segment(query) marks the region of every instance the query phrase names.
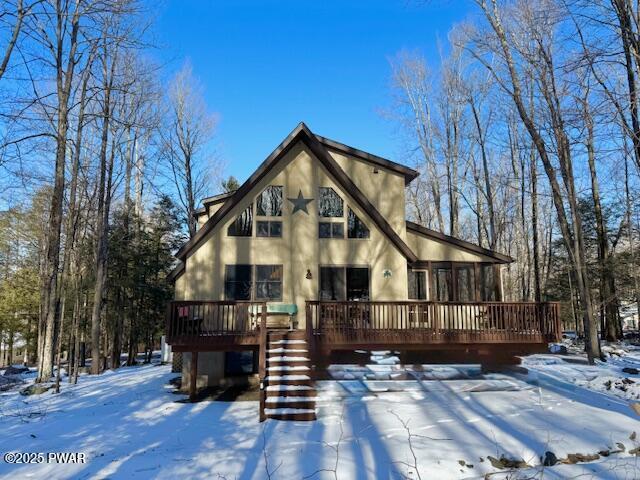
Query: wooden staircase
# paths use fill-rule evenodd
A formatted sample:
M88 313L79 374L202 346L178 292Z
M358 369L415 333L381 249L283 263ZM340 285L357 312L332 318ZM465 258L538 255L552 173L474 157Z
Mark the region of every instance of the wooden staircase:
M304 330L269 330L266 334L266 350L264 358L266 362L265 375L262 382L262 391L263 399L260 406L261 410L260 415L261 420L268 419L309 421L316 419L316 391L311 378L311 367L309 350Z

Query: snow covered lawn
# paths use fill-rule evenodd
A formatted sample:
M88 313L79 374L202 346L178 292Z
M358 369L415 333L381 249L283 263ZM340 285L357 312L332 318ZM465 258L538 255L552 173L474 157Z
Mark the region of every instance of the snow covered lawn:
M93 478L154 478L299 479L303 478L374 479L431 479L484 478L485 473L501 471L493 466L490 457L523 460L535 468L497 474L489 478L568 478L583 474L583 478L640 479L640 458L628 452L640 445L639 416L629 407L629 402L606 391L598 393L575 383L582 368L609 375L613 366L605 369L567 363L551 364L558 356L533 356L526 360L530 375L491 375L452 380L446 367L425 371L419 379L410 376L404 380L358 379L318 382L319 421L311 422L258 421L258 402L227 402L175 403L185 396L174 394L167 382L173 377L168 366L145 365L108 372L98 377L82 376L77 386L63 385L62 393L23 397L15 391L0 393L0 452L83 452L88 457L85 464L10 465L0 461L0 478L74 479ZM623 450L587 463L540 468L540 459L548 450L563 459L570 454L592 455L605 451ZM383 379L384 365L369 369Z

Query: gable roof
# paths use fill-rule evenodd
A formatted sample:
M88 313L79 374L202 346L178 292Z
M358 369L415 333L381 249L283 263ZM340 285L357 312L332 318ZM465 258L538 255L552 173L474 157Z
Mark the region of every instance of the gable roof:
M415 262L419 259L386 220L333 158L322 143L302 121L284 140L261 164L258 168L223 204L204 224L189 241L182 246L175 255L184 262L188 254L199 246L218 223L223 220L226 216L290 150L299 141L303 142L334 178L342 188L352 196L361 209L365 211L377 226L410 262Z
M455 237L444 234L407 220L406 223L407 232L413 232L432 239L452 244L469 252L483 255L496 260L496 263L511 263L515 260L512 257L484 248L470 242L465 241ZM423 262L420 259L417 263Z
M318 141L326 147L336 150L342 153L350 155L359 158L402 175L405 177L405 185L407 185L413 180L419 176L419 172L406 166L378 156L371 154L339 142L318 135L314 135Z

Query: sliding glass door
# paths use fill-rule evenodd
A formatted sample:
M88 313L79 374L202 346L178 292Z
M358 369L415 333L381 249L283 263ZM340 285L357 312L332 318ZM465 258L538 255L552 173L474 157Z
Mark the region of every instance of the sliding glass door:
M348 267L320 266L320 290L319 294L320 300L347 301L365 301L370 299L369 282L369 267Z

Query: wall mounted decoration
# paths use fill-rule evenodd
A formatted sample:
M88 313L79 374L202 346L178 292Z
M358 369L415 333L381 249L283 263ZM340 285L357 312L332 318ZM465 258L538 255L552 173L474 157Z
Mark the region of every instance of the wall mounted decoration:
M313 201L313 198L305 199L302 194L301 190L299 190L298 198L287 198L292 203L293 207L292 215L299 211L303 211L307 214L309 214L307 207L308 204Z

